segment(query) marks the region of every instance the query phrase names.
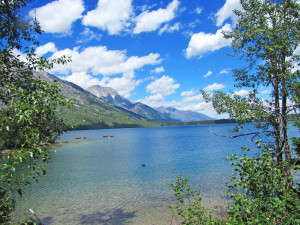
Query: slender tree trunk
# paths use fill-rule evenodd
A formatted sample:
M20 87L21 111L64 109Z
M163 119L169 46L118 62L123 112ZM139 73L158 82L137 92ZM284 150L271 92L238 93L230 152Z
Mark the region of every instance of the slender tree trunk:
M288 164L284 166L284 171L286 178L286 185L288 188L293 186L293 180L289 178L292 174L291 173L291 164L290 166L291 160L291 155L290 146L288 142L288 133L287 128L288 122L287 115L286 110L287 112L286 102L287 98L285 94L282 98L282 133L283 145L285 160Z
M282 133L282 142L283 142L282 146L284 150L285 158L285 162L286 160L289 164L291 161L291 156L290 147L288 141L288 130L287 132L288 126L288 121L287 108L287 104L286 83L284 79L282 82L282 98L281 115Z
M280 163L283 161L282 145L281 140L281 131L280 126L281 120L280 109L279 105L280 103L278 82L276 80L274 83L274 89L275 107L275 111L274 109L275 117L274 128L275 138L276 150L276 154L277 162Z
M281 114L282 134L282 144L284 151L285 160L287 163L284 168L286 177L286 186L291 188L293 184L293 180L289 178L292 176L291 171L291 164L290 166L291 160L291 155L290 146L288 142L288 125L287 104L287 86L286 81L284 78L281 83L282 83L281 92L282 99L281 106ZM286 62L285 58L285 54L283 53L281 60L281 72L284 76L286 73L286 69L285 62Z

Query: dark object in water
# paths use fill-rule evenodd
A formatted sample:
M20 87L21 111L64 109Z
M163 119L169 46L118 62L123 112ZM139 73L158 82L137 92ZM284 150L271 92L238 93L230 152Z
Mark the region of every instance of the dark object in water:
M146 167L146 164L141 164L142 167Z
M106 136L102 136L105 137L110 138L111 137L115 137L111 135L104 135Z
M35 213L32 209L29 209L29 212L35 216L39 223L37 224L41 225L44 225L41 221L40 219Z
M77 137L74 139L86 139L86 137Z

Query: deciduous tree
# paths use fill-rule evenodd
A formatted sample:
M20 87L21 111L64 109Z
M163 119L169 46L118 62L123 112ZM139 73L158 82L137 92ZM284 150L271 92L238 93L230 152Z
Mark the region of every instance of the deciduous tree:
M245 59L246 66L234 70L234 77L236 82L235 87L242 88L252 88L252 92L246 97L239 96L233 93L229 94L219 91L214 93L213 97L207 97L207 100L212 100L214 107L218 113L228 113L232 119L236 119L239 123L239 129L245 122L257 122L258 127L263 128L266 134L274 137L276 157L278 162L286 161L290 163L292 155L288 137L288 115L292 112L296 112L299 107L299 85L298 85L300 74L298 69L299 65L299 44L300 38L299 27L300 29L299 17L300 3L296 0L240 0L243 10L235 10L238 20L233 31L224 31L224 37L232 40L232 45L235 51L232 55ZM263 86L271 90L271 94L269 99L260 99L258 96L258 88Z
M33 75L33 71L38 70L48 69L52 67L54 63L65 63L69 60L64 57L55 60L49 61L42 57L36 56L35 49L39 44L35 36L41 34L42 32L37 21L33 20L26 21L20 14L20 8L24 7L29 1L27 0L4 0L0 2L0 39L1 37L0 49L0 147L0 223L8 221L9 214L14 208L15 203L14 198L15 193L22 195L22 186L28 184L45 171L41 163L49 159L46 148L41 144L52 142L63 132L68 128L63 120L57 116L56 111L58 107L63 107L70 103L59 95L59 86L55 83L50 84ZM25 55L26 59L21 61L21 52Z

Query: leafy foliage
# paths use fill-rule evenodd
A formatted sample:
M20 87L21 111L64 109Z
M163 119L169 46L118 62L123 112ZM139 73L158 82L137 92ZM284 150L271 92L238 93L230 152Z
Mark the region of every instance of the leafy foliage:
M248 147L242 147L243 155L241 158L238 154L234 154L226 159L232 161L231 165L235 167L235 172L232 174L230 182L227 183L228 191L227 195L231 197L233 201L223 214L225 215L220 218L216 216L214 211L210 211L201 205L201 198L199 190L195 190L189 185L187 176L184 178L177 176L177 181L170 183L178 204L168 207L178 215L180 224L232 224L236 225L245 224L300 224L300 201L297 187L292 187L292 182L286 186L286 180L293 180L292 176L287 178L282 166L274 158L274 151L270 146L261 144L261 141L256 141L259 151L259 155L255 156ZM293 165L292 169L296 170L299 169L299 165Z
M285 184L286 180L286 173L282 170L282 166L278 164L274 158L274 151L269 146L265 145L262 146L260 141L257 141L258 149L261 150L258 156L249 157L250 149L242 147L244 155L240 158L236 153L226 159L232 161L231 165L235 166L235 171L231 178L231 182L226 185L229 189L228 193L233 200L233 204L228 209L228 224L298 224L300 221L300 200L298 196L297 190ZM291 176L289 180L293 179Z
M28 185L33 180L37 181L37 177L46 173L42 163L49 160L47 149L42 144L52 142L68 128L64 121L57 116L56 109L58 106L62 107L68 105L69 101L61 97L59 93L59 87L56 83L50 84L33 76L33 70L40 70L52 67L54 63L66 63L70 59L61 58L49 61L42 57L37 57L34 52L38 43L34 34L41 34L42 32L37 21L26 21L20 16L19 12L20 8L25 6L29 1L25 0L21 0L13 1L5 0L0 2L0 10L1 14L0 27L0 35L1 39L0 50L0 103L1 107L0 112L0 216L0 223L6 223L9 219L9 213L14 209L15 203L14 199L16 194L22 195L22 185ZM26 59L21 60L21 56L16 54L22 51L25 52Z
M200 195L200 190L193 190L191 186L188 183L188 177L183 178L178 175L176 182L172 182L170 186L171 186L174 192L175 198L176 196L177 204L169 207L169 209L175 212L180 218L180 224L196 224L194 225L203 224L226 224L224 219L216 218L213 217L213 213L201 205L201 201L202 199Z
M201 91L206 101L212 101L215 109L218 113L228 113L231 119L235 119L238 123L236 131L242 128L244 123L255 122L262 131L248 134L257 136L262 132L274 138L274 143L262 146L261 142L257 142L260 152L259 156L249 156L250 150L243 146L244 156L240 157L236 154L229 158L235 168L235 173L231 176L231 181L228 185L229 193L233 200L233 204L228 208L227 216L228 216L227 224L300 224L300 208L299 189L293 185L292 170L299 170L298 158L293 159L288 134L288 117L291 112L299 112L299 82L300 74L298 69L300 57L296 50L300 44L299 21L300 3L296 0L285 0L281 1L269 0L240 0L243 11L235 10L238 20L233 30L223 32L225 38L231 39L234 51L232 55L245 59L247 66L234 70L235 87L242 88L251 88L252 92L247 97L239 96L233 92L229 93L218 91L212 94ZM259 99L258 88L262 86L271 89L271 95L269 100ZM193 203L191 211L195 215L204 211ZM185 189L175 188L175 193L181 197L185 195ZM299 138L294 138L293 143L299 153ZM299 117L295 117L294 124L299 127ZM183 211L179 208L178 215L184 216ZM191 189L187 193L194 193ZM183 201L178 197L179 202Z
M300 29L299 17L300 5L299 1L291 0L280 1L268 0L241 0L243 11L234 11L238 18L238 21L233 30L224 32L225 38L231 39L234 50L233 56L237 56L244 59L247 63L245 67L239 68L234 70L235 86L239 88L253 88L252 92L246 97L237 96L233 93L229 94L218 91L212 96L205 94L206 100L212 100L214 108L220 113L228 113L232 119L236 119L239 124L238 129L243 127L243 124L249 122L257 122L259 128L262 128L275 139L276 152L277 161L291 161L291 149L288 141L287 126L288 116L291 112L295 112L299 107L299 83L300 74L296 67L299 66L299 55L296 50L299 46L300 42L299 27ZM271 90L270 100L260 99L258 95L258 87L263 86Z

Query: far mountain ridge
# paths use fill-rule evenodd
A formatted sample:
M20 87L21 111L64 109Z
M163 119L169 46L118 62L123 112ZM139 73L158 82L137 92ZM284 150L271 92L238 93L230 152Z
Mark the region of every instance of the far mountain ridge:
M171 107L162 107L163 106L155 108L158 111L174 119L178 120L182 122L191 122L209 120L214 120L214 118L212 118L204 114L188 110L179 110L175 108Z
M101 99L142 116L151 120L154 120L162 122L172 122L176 121L185 122L191 122L207 120L212 120L214 119L203 114L189 110L185 111L170 107L167 108L163 107L153 108L149 106L139 102L135 103L119 95L117 91L109 87L105 87L98 85L93 85L86 90L88 91Z
M164 114L140 102L134 103L118 94L118 92L111 88L105 88L98 94L103 96L100 98L90 92L71 82L59 78L52 74L42 71L40 72L34 72L34 76L51 83L56 79L61 86L61 93L65 98L74 100L73 107L60 109L59 114L67 121L72 124L76 124L76 129L90 129L109 128L132 127L156 126L160 123L155 121L168 122L177 122L180 121L169 117L173 114L169 113L170 116ZM177 109L169 107L168 110L175 112ZM131 110L126 109L124 106L131 107ZM159 114L159 120L154 120ZM110 102L120 103L118 105Z
M152 121L151 121L146 118L139 115L128 110L124 109L104 100L97 97L93 94L82 88L74 83L63 80L51 74L44 71L34 72L34 76L41 79L51 83L55 80L60 84L61 95L68 99L73 99L73 106L70 108L63 108L58 112L60 116L71 124L76 125L75 129L92 129L109 128L132 127L142 127L154 125L157 123Z
M105 87L98 85L93 85L86 90L101 99L111 103L119 107L130 111L151 120L163 122L174 122L178 121L162 113L161 113L154 109L149 106L139 102L138 103L134 103L118 94L118 92L113 89L109 87Z

